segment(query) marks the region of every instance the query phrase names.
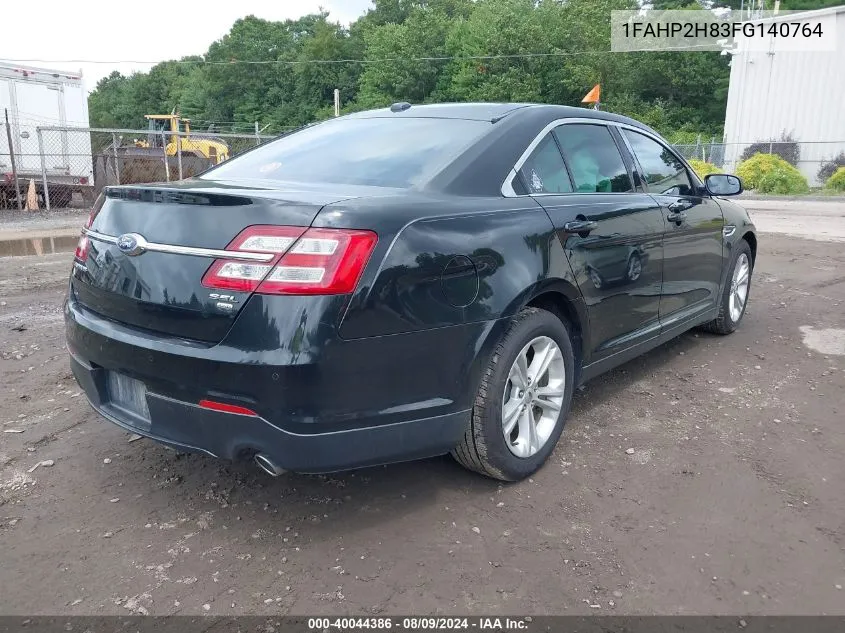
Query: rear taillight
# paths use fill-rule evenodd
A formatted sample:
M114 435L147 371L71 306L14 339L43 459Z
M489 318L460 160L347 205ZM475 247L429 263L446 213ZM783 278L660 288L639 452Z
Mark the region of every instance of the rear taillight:
M84 262L86 261L90 244L89 239L85 233L83 232L78 241L75 251L75 259ZM90 213L88 219L84 225L84 229L90 228L99 209L99 207L95 206Z
M89 239L83 230L83 232L79 239L75 252L75 259L84 263L87 259L90 243ZM105 201L105 197L102 192L95 202L84 225L83 229L89 229L91 228L97 215L104 205Z
M85 262L87 258L89 247L89 238L83 234L79 239L75 251L75 259L80 261Z
M243 252L274 253L273 260L257 263L223 259L216 260L204 275L202 282L206 287L250 292L255 291L264 294L345 294L353 291L377 241L376 233L364 230L326 229L274 226L253 226L243 230L225 250Z

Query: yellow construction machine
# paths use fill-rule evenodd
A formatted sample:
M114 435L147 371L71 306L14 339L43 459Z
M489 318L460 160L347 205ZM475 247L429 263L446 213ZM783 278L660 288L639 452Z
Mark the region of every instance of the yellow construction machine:
M177 114L168 115L144 115L148 122L149 133L146 140L135 140L135 147L148 149L162 146L162 133L170 132L165 149L167 156L176 156L180 141L182 154L201 156L216 164L223 162L229 158L229 146L220 139L190 137L190 119L182 118Z
M135 138L130 141L121 135L115 135L114 144L105 147L101 153L95 155L95 182L105 184L129 184L168 181L192 177L230 158L230 148L222 139L202 134L198 136L191 134L189 119L182 118L174 112L166 115L144 115L147 122L147 134L141 138Z

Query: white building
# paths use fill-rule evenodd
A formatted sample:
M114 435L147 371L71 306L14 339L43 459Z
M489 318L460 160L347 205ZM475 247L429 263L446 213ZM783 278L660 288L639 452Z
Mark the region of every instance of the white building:
M763 23L802 22L812 25L821 22L825 30L836 37L835 50L801 51L780 50L768 42L764 51L759 41L753 44L748 38L737 38L737 49L733 52L725 126L725 170L734 169L744 149L753 142L779 140L784 132L800 142L800 159L797 166L812 185L817 184L816 174L822 161L833 157L845 149L845 5L821 10L781 15L759 21ZM792 46L808 47L808 42L795 37Z

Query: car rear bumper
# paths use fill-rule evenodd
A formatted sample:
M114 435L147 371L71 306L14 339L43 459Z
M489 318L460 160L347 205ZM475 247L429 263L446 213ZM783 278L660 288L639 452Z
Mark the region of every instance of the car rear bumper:
M296 434L277 427L262 417L230 413L204 409L195 404L148 392L147 398L150 414L150 425L140 424L136 419L110 403L105 386L105 369L90 366L71 354L72 371L94 409L108 420L127 430L179 449L232 460L260 453L268 456L283 469L301 472L327 472L427 457L445 453L455 445L466 427L469 412L461 412L377 426L311 434Z
M245 351L228 348L225 341L212 347L168 340L111 321L89 311L71 298L65 304L66 331L72 371L94 409L117 426L177 448L232 460L263 452L283 469L301 472L327 472L441 455L451 451L465 431L470 415L475 359L493 324L482 323L430 333L411 333L358 341L336 341L326 358L312 358L307 363L258 363ZM149 421L137 417L110 402L107 378L109 370L121 373L145 383ZM252 409L256 415L221 412L198 406L203 398Z

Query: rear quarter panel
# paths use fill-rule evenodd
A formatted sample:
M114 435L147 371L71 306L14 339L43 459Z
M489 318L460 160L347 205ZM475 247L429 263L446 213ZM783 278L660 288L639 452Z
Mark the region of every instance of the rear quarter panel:
M446 197L437 199L395 200L390 199L353 201L328 206L313 224L373 229L379 234L379 243L355 292L351 298L339 331L342 338L351 339L396 334L507 318L512 316L535 295L552 286L575 302L581 300L569 265L546 211L532 199Z

